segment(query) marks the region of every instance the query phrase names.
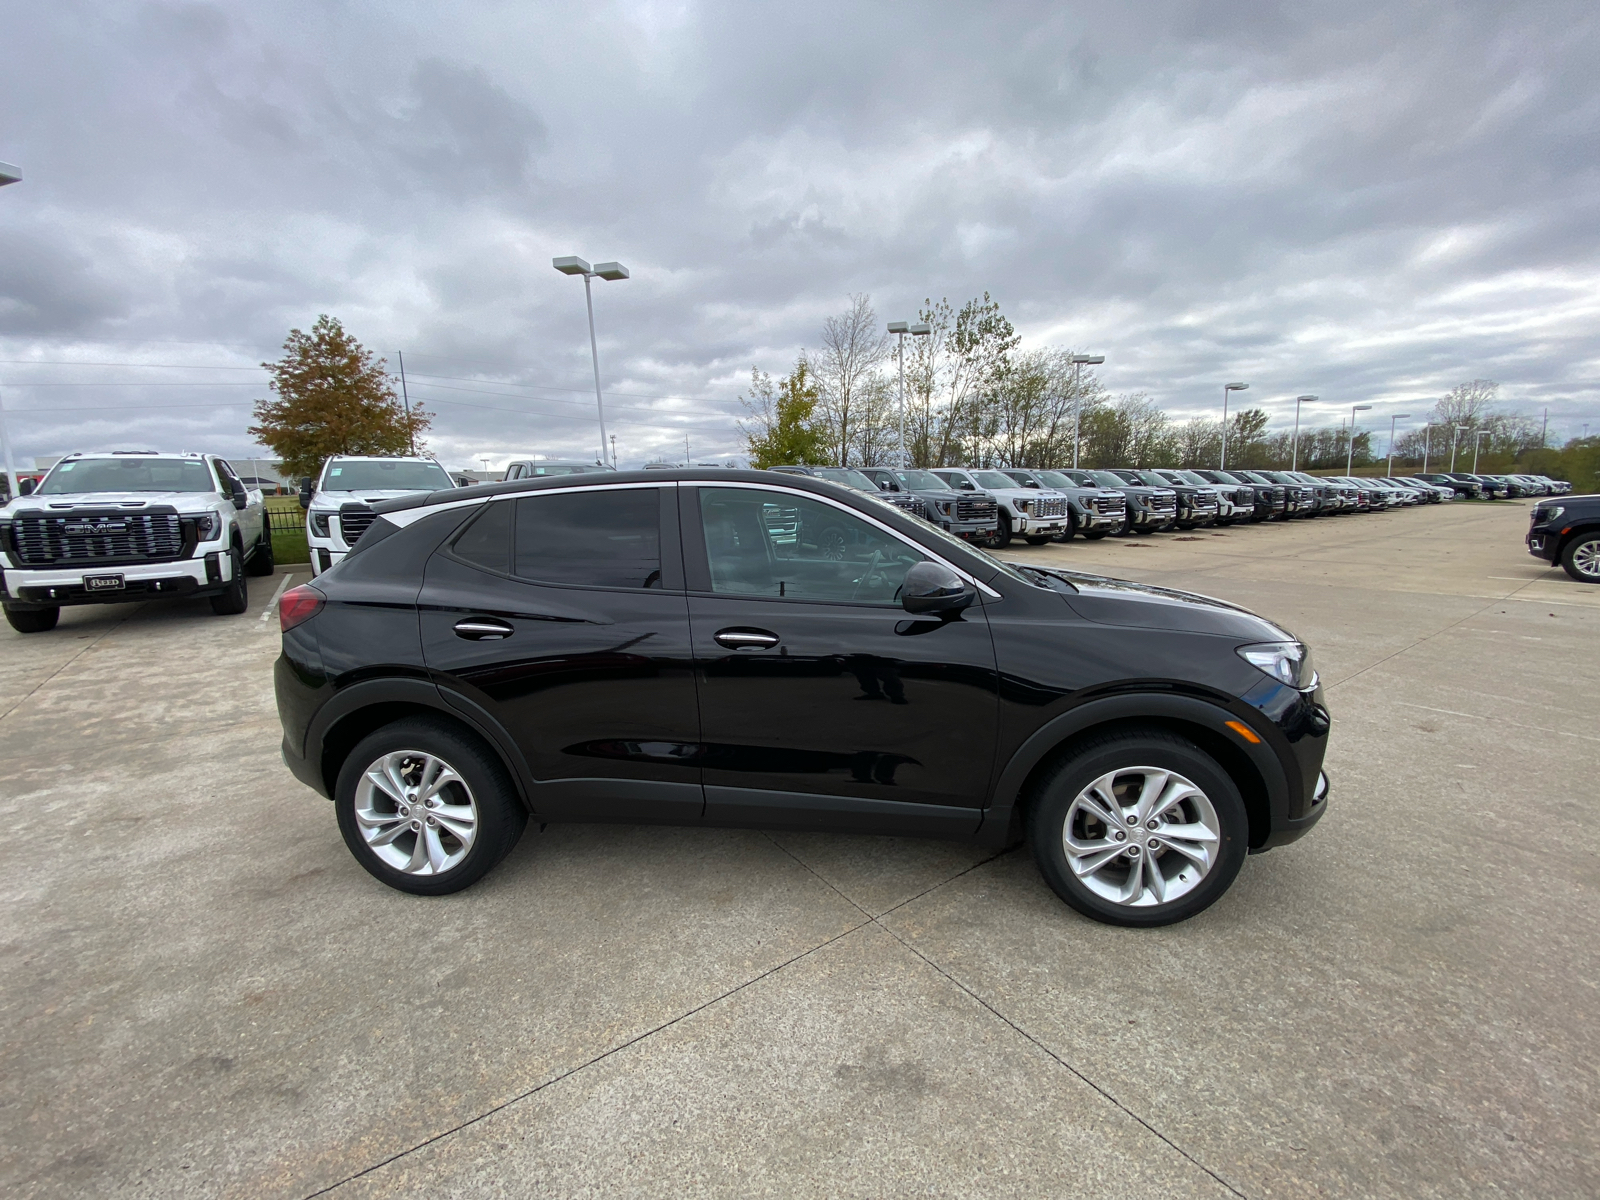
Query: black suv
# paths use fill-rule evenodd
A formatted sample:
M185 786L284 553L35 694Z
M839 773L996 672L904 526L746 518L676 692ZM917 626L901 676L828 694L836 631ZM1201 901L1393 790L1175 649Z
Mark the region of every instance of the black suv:
M755 471L681 469L503 482L388 502L348 558L281 602L282 650L275 674L285 760L298 779L334 801L339 828L359 864L387 885L419 894L454 892L482 876L515 845L528 820L822 829L969 838L999 848L1026 834L1045 879L1069 905L1098 920L1128 925L1163 925L1200 912L1228 888L1247 854L1298 839L1325 812L1328 715L1306 647L1274 622L1204 597L1078 573L1004 564L904 512L811 478ZM834 559L798 531L841 522L853 527L848 558Z
M1532 511L1526 540L1530 553L1552 563L1559 563L1571 578L1580 582L1595 584L1600 583L1600 495L1564 496L1541 499Z

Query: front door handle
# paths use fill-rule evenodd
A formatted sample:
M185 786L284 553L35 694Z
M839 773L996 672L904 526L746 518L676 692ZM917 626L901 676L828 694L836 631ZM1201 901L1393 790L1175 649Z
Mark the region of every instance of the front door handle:
M501 640L510 636L514 631L513 627L499 619L474 617L461 620L454 625L454 632L459 637L473 641Z
M714 636L715 641L726 648L732 649L755 648L769 648L778 644L780 640L778 635L765 630L750 628L729 628L718 631Z

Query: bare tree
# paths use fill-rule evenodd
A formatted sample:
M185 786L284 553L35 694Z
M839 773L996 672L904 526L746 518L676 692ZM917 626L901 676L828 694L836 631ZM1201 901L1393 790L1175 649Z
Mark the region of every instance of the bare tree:
M880 326L868 294L851 294L849 308L839 315L824 320L821 350L812 364L821 397L820 411L831 456L839 466L850 466L851 452L860 434L857 425L870 418L870 399L882 389L873 384L889 351L889 335Z

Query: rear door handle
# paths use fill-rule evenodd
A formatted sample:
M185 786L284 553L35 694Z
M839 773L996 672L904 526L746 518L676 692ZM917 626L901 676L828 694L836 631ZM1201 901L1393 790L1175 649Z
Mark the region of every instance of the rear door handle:
M778 644L780 640L779 636L768 631L750 628L729 628L718 631L714 636L714 640L724 647L731 649L754 648L769 648Z
M514 631L513 627L505 622L492 618L483 618L476 617L460 620L454 626L454 631L457 636L469 640L479 641L490 640L501 640L510 636Z

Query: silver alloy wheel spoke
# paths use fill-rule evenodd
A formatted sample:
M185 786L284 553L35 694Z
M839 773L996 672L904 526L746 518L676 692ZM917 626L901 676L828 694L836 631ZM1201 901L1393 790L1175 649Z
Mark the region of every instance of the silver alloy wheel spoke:
M471 849L477 826L476 802L464 778L448 762L424 751L404 750L387 754L367 767L357 788L355 807L356 824L366 845L385 865L408 874L437 875L457 867Z
M1220 824L1215 808L1199 785L1173 771L1151 766L1131 766L1102 775L1083 788L1068 809L1062 832L1066 860L1075 877L1094 894L1115 904L1145 907L1173 902L1193 891L1214 867L1221 842Z

